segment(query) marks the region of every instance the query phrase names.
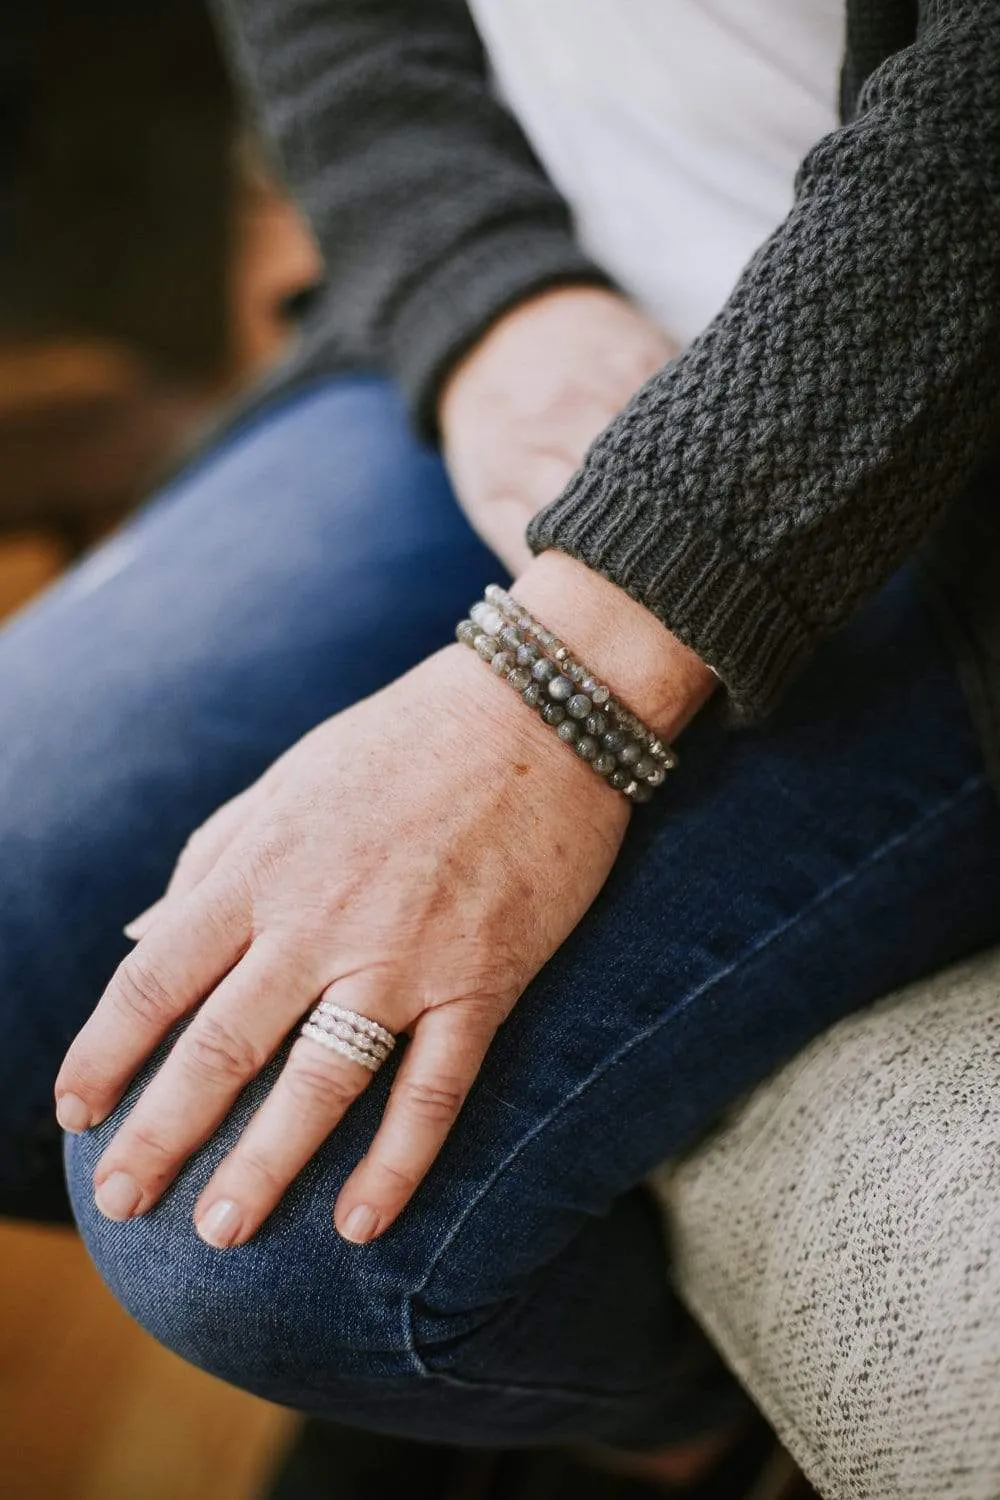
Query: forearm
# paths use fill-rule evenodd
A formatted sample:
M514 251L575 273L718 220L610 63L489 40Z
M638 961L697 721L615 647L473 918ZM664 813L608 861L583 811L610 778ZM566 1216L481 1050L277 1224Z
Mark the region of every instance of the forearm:
M908 555L962 488L1000 421L1000 295L1000 38L991 4L954 1L939 5L917 44L891 59L866 86L864 111L852 125L819 144L801 169L792 215L748 266L725 310L684 355L647 384L595 445L579 474L530 528L535 551L557 547L597 569L638 599L721 673L737 712L750 718L767 710L820 638L843 622Z
M233 52L259 100L263 119L323 251L330 288L328 333L341 359L358 367L378 367L393 375L406 390L418 427L432 434L438 385L470 345L508 308L547 285L607 279L576 246L566 205L546 178L517 125L489 88L479 40L464 0L305 0L215 0Z

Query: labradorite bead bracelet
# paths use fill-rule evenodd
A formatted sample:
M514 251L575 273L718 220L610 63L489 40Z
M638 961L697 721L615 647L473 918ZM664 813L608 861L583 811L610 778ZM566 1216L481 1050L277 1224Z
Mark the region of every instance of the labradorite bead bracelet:
M569 649L504 589L492 584L456 628L456 638L478 654L542 719L573 752L633 804L647 802L677 762L675 752L612 694L611 690L571 655Z

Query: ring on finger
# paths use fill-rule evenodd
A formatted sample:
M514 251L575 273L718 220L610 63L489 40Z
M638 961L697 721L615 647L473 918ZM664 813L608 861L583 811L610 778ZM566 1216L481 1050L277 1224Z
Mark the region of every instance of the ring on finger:
M357 1012L338 1006L332 1000L322 999L300 1030L303 1036L358 1063L373 1073L385 1062L397 1041L393 1033L372 1019Z

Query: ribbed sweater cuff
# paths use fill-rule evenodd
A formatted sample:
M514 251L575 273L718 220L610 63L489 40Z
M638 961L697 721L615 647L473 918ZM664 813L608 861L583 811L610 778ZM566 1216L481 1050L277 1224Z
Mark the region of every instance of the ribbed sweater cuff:
M730 543L667 514L654 496L629 494L627 485L616 486L607 475L584 468L557 500L540 513L529 526L528 539L535 554L552 547L576 558L614 582L653 613L720 676L728 694L727 717L740 724L757 720L770 710L815 645L811 635L758 568L732 550Z
M441 385L458 360L502 313L532 294L557 285L580 283L609 285L609 277L577 248L564 225L532 224L522 220L479 233L475 239L456 248L443 262L416 281L395 307L385 335L387 365L402 386L418 433L432 442L437 438L436 405Z

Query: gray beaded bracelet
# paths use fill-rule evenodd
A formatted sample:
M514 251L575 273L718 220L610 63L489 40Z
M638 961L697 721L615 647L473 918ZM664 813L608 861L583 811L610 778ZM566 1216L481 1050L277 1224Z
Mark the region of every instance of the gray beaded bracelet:
M672 748L665 744L611 693L610 689L571 656L567 647L499 586L491 585L485 596L456 627L456 639L476 651L573 751L633 804L647 802L677 762Z

